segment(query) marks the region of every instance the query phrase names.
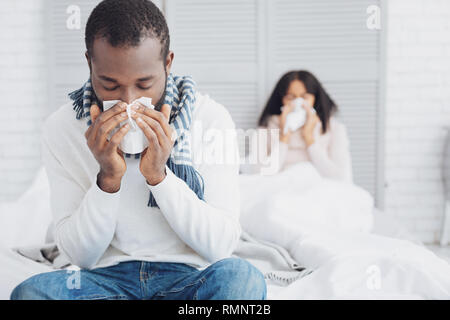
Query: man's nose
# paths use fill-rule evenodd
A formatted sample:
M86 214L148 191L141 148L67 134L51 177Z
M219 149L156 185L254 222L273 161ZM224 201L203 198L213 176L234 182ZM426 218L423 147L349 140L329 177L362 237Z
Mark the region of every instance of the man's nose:
M131 89L124 89L124 91L122 92L120 100L127 103L128 104L130 104L135 100L139 98L135 92Z

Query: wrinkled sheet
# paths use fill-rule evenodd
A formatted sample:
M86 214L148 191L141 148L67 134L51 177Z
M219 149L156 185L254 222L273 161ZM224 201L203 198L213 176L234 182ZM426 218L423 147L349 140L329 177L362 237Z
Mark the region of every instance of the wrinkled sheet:
M272 176L259 176L253 175L241 176L241 199L242 203L241 220L242 227L254 238L271 242L281 246L301 265L314 270L311 274L294 282L284 288L273 288L270 299L450 299L450 264L430 251L418 241L398 239L398 235L408 235L406 231L394 227L395 221L373 208L373 201L368 193L355 185L327 180L320 177L310 164L299 164L291 167L282 173Z

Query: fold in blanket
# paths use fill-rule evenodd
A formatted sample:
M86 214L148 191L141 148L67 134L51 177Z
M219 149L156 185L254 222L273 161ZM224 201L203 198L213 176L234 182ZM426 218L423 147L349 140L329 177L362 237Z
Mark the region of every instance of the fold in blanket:
M242 231L240 240L236 249L233 254L233 255L246 260L252 264L262 272L266 280L276 285L282 286L286 286L299 279L310 274L314 270L300 266L284 248L276 244L267 241L257 240L244 231Z
M300 266L290 255L285 249L275 244L265 241L257 240L253 238L247 233L243 231L237 247L232 256L241 258L246 260L252 264L262 272L267 282L281 286L286 286L299 279L311 273L313 270ZM34 261L48 265L56 269L64 269L72 266L65 256L61 255L55 243L49 243L41 246L31 246L16 248L12 249L21 255Z
M55 269L63 269L71 266L70 262L62 255L60 253L55 243L51 243L41 246L30 246L15 248L12 249L23 256L39 263L51 266Z

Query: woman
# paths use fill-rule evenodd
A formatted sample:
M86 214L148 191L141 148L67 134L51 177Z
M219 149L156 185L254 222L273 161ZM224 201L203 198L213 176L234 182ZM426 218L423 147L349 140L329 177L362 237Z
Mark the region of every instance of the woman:
M345 126L333 116L337 109L336 105L326 92L316 77L308 71L292 71L285 74L278 82L265 107L258 121L259 128L269 128L269 135L274 132L270 129L279 129L279 164L277 171L282 170L293 164L303 161L310 161L323 177L346 181L352 181L351 157L349 150L349 143ZM305 124L295 131L285 130L287 115L294 110L293 99L302 98L306 101L303 106L307 113ZM268 151L271 156L271 139L270 135L268 140Z

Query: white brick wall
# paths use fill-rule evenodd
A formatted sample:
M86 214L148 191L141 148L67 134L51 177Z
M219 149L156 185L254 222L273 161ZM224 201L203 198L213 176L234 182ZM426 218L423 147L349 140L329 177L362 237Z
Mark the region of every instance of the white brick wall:
M410 230L426 243L438 242L444 205L443 186L441 170L446 126L450 126L450 0L388 0L387 92L386 117L386 156L385 160L386 170L386 211L399 217Z
M0 201L12 200L18 197L27 187L40 164L39 136L42 119L45 115L47 96L47 78L45 64L44 4L44 0L2 0L0 6L0 107L0 167Z

